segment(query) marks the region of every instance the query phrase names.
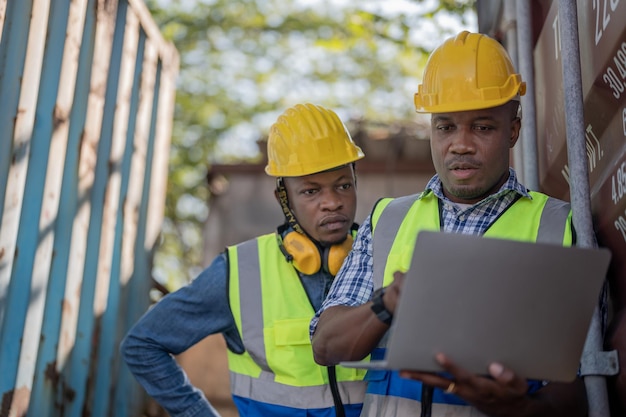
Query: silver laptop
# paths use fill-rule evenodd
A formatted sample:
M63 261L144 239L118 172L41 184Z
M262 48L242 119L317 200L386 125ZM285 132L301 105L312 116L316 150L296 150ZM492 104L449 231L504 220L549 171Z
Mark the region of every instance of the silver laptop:
M371 369L414 370L433 372L442 371L434 359L435 353L442 352L459 365L477 374L486 374L490 363L498 361L526 378L556 381L572 381L576 376L585 340L594 310L597 305L611 256L609 249L569 248L551 244L522 242L450 233L422 231L418 236L410 269L406 275L401 297L389 333L385 360L341 362L343 366Z

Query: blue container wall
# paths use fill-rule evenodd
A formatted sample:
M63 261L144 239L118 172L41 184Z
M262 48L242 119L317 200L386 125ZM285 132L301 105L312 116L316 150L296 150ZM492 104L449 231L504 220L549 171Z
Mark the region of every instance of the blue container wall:
M0 198L0 416L140 416L144 395L118 358L118 344L127 330L149 305L152 253L162 220L178 58L175 48L164 41L141 0L0 0Z

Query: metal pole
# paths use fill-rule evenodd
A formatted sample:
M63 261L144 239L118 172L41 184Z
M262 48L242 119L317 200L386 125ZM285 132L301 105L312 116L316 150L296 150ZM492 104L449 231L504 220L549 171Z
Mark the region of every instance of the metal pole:
M524 184L531 190L539 191L536 121L535 92L533 51L531 1L516 1L516 8L518 27L523 29L517 31L518 40L519 68L520 73L527 86L525 95L521 97L523 116L521 120L522 126L521 130L523 146L523 164Z
M578 35L578 23L576 3L569 0L559 0L559 31L561 39L561 55L562 63L568 162L570 169L570 192L573 215L573 221L575 226L578 246L591 248L596 246L591 210L588 164L585 143L582 84ZM584 379L589 405L589 417L610 417L606 382L603 375L585 375ZM584 354L588 352L594 353L603 351L603 341L600 311L597 307L593 317L584 348Z
M501 30L504 32L504 38L505 46L511 58L514 67L519 70L518 36L517 29L516 0L505 0L503 3L503 22ZM525 185L524 162L523 154L524 150L524 129L522 129L520 139L512 150L513 162L513 166L517 174L518 180ZM523 73L521 77L525 80Z

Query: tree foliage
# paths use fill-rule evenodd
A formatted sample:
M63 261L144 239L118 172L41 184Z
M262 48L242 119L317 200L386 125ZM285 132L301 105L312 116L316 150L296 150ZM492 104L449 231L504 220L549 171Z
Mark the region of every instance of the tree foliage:
M208 192L204 175L211 163L257 161L260 157L256 144L279 114L287 107L300 102L311 102L328 106L336 110L344 120L355 117L384 121L413 118L412 97L428 52L445 37L458 31L458 27L472 27L474 1L405 1L259 0L152 0L147 3L165 38L173 42L180 54L181 66L177 89L163 239L156 258L158 278L174 289L195 276L201 267L202 242L201 226L207 214Z

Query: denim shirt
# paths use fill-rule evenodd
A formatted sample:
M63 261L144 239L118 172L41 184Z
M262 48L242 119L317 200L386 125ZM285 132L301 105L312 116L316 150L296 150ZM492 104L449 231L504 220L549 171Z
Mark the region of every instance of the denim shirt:
M226 254L222 253L213 260L212 264L188 285L164 297L142 316L140 320L131 328L122 342L120 348L123 359L130 370L149 395L165 408L172 417L204 416L209 417L218 416L217 412L210 404L200 390L192 386L185 374L172 355L180 354L209 335L223 333L228 349L236 353L242 353L244 348L233 318L228 301L228 267ZM314 310L319 309L334 277L322 272L309 276L299 275Z

